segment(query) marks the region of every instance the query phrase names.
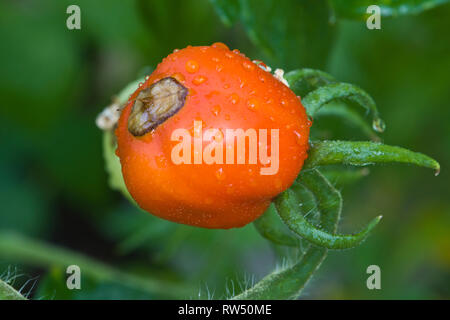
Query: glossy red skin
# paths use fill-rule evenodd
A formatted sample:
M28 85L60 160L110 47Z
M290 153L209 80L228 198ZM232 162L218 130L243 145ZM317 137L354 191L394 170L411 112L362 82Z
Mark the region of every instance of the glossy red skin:
M299 99L289 88L236 50L232 52L221 43L212 46L190 47L176 51L163 60L143 85L136 90L121 115L116 132L118 143L117 153L121 161L123 176L129 192L141 208L159 217L179 223L208 228L224 228L241 227L256 219L267 209L272 199L291 185L299 173L307 155L309 128L311 124ZM193 132L193 120L203 121L203 134L208 128L233 129L279 129L279 171L273 175L260 175L260 168L264 166L260 163L254 164L174 164L171 159L171 151L178 141L171 141L172 132L181 127ZM133 136L126 128L133 101L141 90L166 77L173 77L190 90L185 104L177 113L150 132L140 137ZM203 147L210 143L203 141Z

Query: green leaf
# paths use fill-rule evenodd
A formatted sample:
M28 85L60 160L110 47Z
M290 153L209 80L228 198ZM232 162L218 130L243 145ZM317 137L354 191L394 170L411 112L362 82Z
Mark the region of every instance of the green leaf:
M212 1L220 18L228 24L240 21L245 29L250 40L258 47L263 50L268 59L267 63L273 67L278 67L290 69L304 65L312 67L324 67L331 47L334 32L333 28L329 23L329 12L327 2L323 0L307 1L285 0L281 1L269 0L241 0L237 1Z
M308 94L301 100L309 116L314 117L319 110L323 107L329 105L330 102L337 100L348 100L357 104L364 108L369 112L371 112L373 120L373 129L379 132L383 132L385 128L385 125L383 121L379 116L378 110L374 101L367 93L355 85L344 83L332 83L318 88Z
M319 267L327 254L327 248L310 246L303 256L292 266L280 271L276 271L265 277L251 288L234 297L234 299L296 299L312 276ZM311 177L312 183L317 185L316 189L320 189L319 194L315 194L316 197L324 200L324 203L334 203L334 205L330 206L324 211L320 213L320 221L327 232L335 232L340 215L341 207L336 201L336 197L340 198L339 192L316 170L308 172ZM298 184L293 188L301 203L308 203L312 193L303 185ZM304 208L300 207L302 214L307 214Z
M332 76L325 72L318 70L305 68L301 69L293 70L285 74L284 78L289 84L291 90L295 92L296 95L303 97L310 92L320 87L331 83L335 83L336 81Z
M133 203L136 204L128 191L123 178L121 168L120 160L115 153L117 146L116 138L115 137L114 132L110 130L103 131L103 154L105 162L105 168L108 174L108 183L111 188L120 192L129 200Z
M287 226L294 232L303 238L318 246L330 249L346 249L354 247L360 244L369 234L373 228L377 225L381 218L380 216L371 221L363 230L358 233L350 235L336 235L315 226L308 221L301 213L298 208L300 201L292 190L288 189L275 199L275 203L278 213ZM323 201L329 199L318 199L318 204L324 209L333 208L337 206L341 206L342 199L339 196L339 199L333 199L332 202L326 203Z
M368 142L364 141L360 142L346 141L319 141L317 142L312 142L309 152L309 155L304 165L304 169L312 168L325 165L339 164L359 166L364 166L379 163L388 163L392 162L412 164L433 169L439 174L440 166L438 162L431 158L421 153L411 151L400 147L392 146L374 142Z
M285 225L281 223L279 216L277 214L273 204L265 212L262 216L255 220L253 224L260 235L269 240L275 244L279 245L283 245L293 247L298 247L300 240L287 229Z
M322 174L335 186L339 188L356 182L369 174L369 168L356 169L340 168L341 169L333 168L331 169L321 170Z
M449 2L449 0L330 0L330 4L338 18L347 18L365 20L370 15L366 11L370 5L378 5L381 10L381 15L386 17L395 16L417 14Z
M275 300L296 299L299 295L301 291L325 258L328 250L324 248L309 248L306 252L296 264L281 271L271 273L262 279L251 288L234 297L233 300Z
M288 72L285 76L285 78L288 82L290 87L298 96L303 97L321 87L332 84L336 84L338 82L332 76L325 72L318 70L305 68ZM373 133L372 129L361 115L350 107L342 97L339 99L333 96L330 101L323 104L315 113L315 117L326 116L335 116L346 120L353 125L361 130L365 134L373 140L378 141L379 139L377 135ZM314 96L313 94L307 99L302 101L302 102L308 110L314 107L310 105Z
M319 109L316 113L316 118L320 118L322 116L333 116L338 117L343 119L356 128L360 129L366 136L375 141L379 141L381 139L373 132L372 128L366 121L361 114L351 108L346 104L342 102L338 101L332 101L323 108Z

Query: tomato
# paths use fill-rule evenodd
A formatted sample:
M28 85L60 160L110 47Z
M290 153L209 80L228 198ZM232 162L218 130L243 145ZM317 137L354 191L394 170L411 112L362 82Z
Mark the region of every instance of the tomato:
M291 186L301 169L307 153L310 122L299 98L284 84L267 71L250 60L237 50L230 51L224 44L218 43L209 46L190 47L175 51L163 60L131 97L121 114L116 131L118 144L117 153L121 161L123 177L128 190L141 208L159 217L179 223L208 228L224 228L241 227L254 220L266 210L274 197Z

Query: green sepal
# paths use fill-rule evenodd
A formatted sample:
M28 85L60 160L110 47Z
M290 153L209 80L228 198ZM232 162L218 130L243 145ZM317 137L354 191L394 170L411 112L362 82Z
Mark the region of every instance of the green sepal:
M319 141L315 142L311 142L307 160L305 162L303 170L326 165L340 164L358 166L363 166L380 163L405 163L430 168L435 170L438 175L440 171L440 166L438 162L422 153L414 152L404 148L374 142L362 141Z

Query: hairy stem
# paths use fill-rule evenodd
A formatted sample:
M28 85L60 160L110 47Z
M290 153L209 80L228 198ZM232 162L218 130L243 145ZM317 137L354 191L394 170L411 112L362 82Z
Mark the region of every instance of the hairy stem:
M265 277L251 288L234 297L234 299L294 299L298 297L305 286L320 266L327 254L327 249L323 247L318 247L311 245L297 263L290 267L278 272L274 272ZM336 195L340 194L316 169L307 174L313 176L311 180L312 184L317 184L317 188L325 188L320 191L320 196L311 192L300 192L300 188L306 188L303 184L299 189L297 185L294 189L300 200L304 203L310 201L309 196L313 194L317 198L325 197L325 203L334 204L322 213L320 213L320 221L327 232L335 232L340 215L341 205L336 200ZM300 214L309 214L304 211ZM337 199L340 200L340 195Z
M0 255L9 259L36 266L47 267L53 266L66 267L70 265L76 265L80 267L82 273L102 281L110 281L118 283L153 294L159 294L166 297L176 298L180 298L194 294L193 289L177 284L146 276L141 276L119 270L78 253L39 241L34 239L30 239L14 233L0 233Z
M7 283L0 279L0 300L27 300L27 299Z

